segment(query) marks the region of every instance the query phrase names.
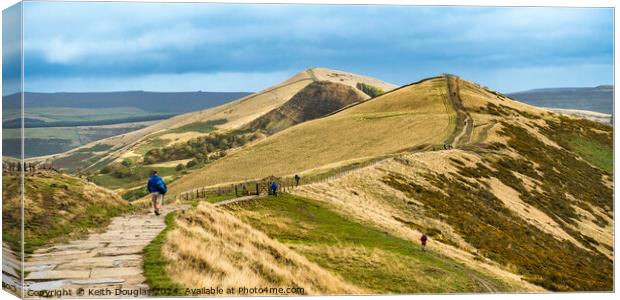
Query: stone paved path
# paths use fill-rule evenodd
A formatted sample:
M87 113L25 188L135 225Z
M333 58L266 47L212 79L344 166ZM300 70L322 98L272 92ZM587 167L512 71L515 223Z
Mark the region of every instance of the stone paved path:
M21 295L20 290L21 292L21 260L19 256L15 254L7 244L3 243L2 246L2 278L3 286L4 290L13 294L17 296Z
M24 266L25 276L25 289L33 290L70 289L75 291L80 288L87 290L97 288L121 288L125 290L143 288L147 288L143 271L143 260L142 251L165 227L164 215L172 211L189 208L189 204L182 206L164 206L162 215L156 217L153 213L122 216L114 218L105 232L101 233L90 234L87 238L39 249L27 258Z

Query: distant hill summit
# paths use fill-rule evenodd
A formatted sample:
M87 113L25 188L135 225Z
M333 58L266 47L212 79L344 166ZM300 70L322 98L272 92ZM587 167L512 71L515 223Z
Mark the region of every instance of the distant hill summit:
M367 98L361 91L347 85L326 81L316 81L307 86L292 97L288 102L251 122L247 127L248 129L265 131L264 132L269 135L280 131L292 126L303 122L321 117L341 109L346 106L363 101Z
M526 91L510 93L506 95L515 99L535 106L551 108L579 110L583 110L609 114L613 114L613 91L614 87L611 85L602 85L594 87L579 87L551 88L535 89Z

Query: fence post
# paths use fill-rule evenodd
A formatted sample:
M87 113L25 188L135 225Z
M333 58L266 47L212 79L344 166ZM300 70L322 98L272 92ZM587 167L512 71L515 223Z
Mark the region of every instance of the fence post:
M256 194L258 197L259 193L259 185L260 184L256 183Z

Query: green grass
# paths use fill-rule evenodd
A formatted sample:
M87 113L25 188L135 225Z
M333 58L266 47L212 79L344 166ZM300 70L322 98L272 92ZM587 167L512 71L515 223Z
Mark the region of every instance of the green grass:
M155 169L158 171L159 175L163 177L176 174L177 172L174 167L159 167L155 168L140 166L134 166L134 175L126 177L120 178L114 176L110 174L101 174L94 176L94 182L98 185L111 189L126 188L131 188L141 184L146 184L146 180L149 178L151 170Z
M356 85L357 88L366 94L371 98L376 97L384 93L384 91L380 88L367 84L359 82Z
M613 174L613 127L609 125L583 119L576 119L564 117L560 117L559 122L546 121L547 127L538 128L551 139L566 149L574 152L592 164L609 174Z
M192 123L176 128L165 131L165 133L178 133L191 132L208 133L213 131L217 128L214 126L226 123L228 121L225 119L219 119L203 122L196 122Z
M289 245L323 267L340 275L350 282L378 293L461 292L484 291L475 278L481 278L499 288L505 290L504 284L497 280L481 274L436 253L421 251L418 244L393 236L373 226L357 222L337 213L331 206L313 200L282 193L279 197L264 197L230 206L229 209L256 228L263 231L271 237ZM348 249L356 255L333 255L334 249Z
M153 240L143 249L144 259L143 267L144 271L144 275L147 283L151 289L152 295L159 296L180 296L184 295L184 288L180 285L172 281L172 280L167 274L165 269L167 262L162 253L162 246L164 245L168 232L175 228L175 213L169 213L165 218L166 228Z
M613 174L613 149L594 140L590 140L580 137L575 137L568 141L570 147L586 160L596 166L600 168L610 174Z
M168 139L162 139L154 137L148 140L144 143L141 143L134 152L138 154L142 155L146 154L149 150L156 148L160 148L165 146L171 141Z
M123 194L122 193L122 198L130 202L141 198L149 194L149 193L146 188L147 187L142 186L128 191Z

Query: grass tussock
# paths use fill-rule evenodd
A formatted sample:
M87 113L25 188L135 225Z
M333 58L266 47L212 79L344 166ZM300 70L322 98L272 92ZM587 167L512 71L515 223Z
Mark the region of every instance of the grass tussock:
M236 290L241 287L279 287L286 288L299 287L303 288L303 294L359 294L361 290L345 282L338 277L322 269L302 256L242 222L227 211L215 207L209 204L203 203L189 212L178 217L176 228L170 232L163 247L163 255L169 263L166 269L168 275L181 285L188 288L213 287L232 288Z

